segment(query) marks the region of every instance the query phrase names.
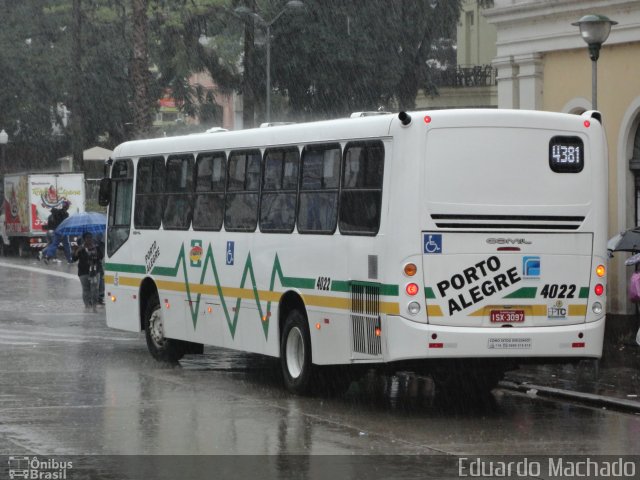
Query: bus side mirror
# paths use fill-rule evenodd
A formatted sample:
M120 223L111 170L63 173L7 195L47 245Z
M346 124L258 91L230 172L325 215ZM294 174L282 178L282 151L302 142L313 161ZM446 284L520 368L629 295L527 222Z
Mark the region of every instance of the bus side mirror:
M100 181L100 185L98 198L98 202L100 206L108 206L110 202L111 196L111 178L104 178Z

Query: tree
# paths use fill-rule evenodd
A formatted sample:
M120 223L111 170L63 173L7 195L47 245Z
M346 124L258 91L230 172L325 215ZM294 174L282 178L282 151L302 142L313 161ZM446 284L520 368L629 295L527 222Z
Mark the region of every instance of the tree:
M403 109L413 108L418 90L429 84L429 73L426 62L432 54L432 46L440 37L453 35L461 6L461 0L450 0L434 3L422 0L305 0L306 12L274 25L273 49L274 85L277 90L289 96L291 115L303 118L340 115L356 110L374 110L394 104Z
M125 26L126 8L120 0L51 0L47 2L36 0L25 0L20 2L0 2L5 14L0 35L0 77L3 87L0 92L3 108L0 112L0 124L10 134L9 162L14 170L58 167L56 159L68 154L73 138L75 155L81 157L81 150L105 137L107 146L114 146L125 138L124 125L130 121L130 81L127 74L130 48ZM71 111L68 125L64 107Z
M244 51L242 81L242 85L241 92L243 96L243 124L245 128L250 128L254 126L255 118L255 99L256 95L257 79L255 74L256 68L254 40L255 42L255 22L253 17L249 16L245 16L244 31L244 42L243 47ZM243 6L254 12L256 8L256 0L244 0Z
M131 67L131 76L134 89L133 102L133 136L136 138L141 138L145 136L150 124L149 93L148 37L147 32L148 21L147 12L149 4L149 0L132 0L132 21L133 25L132 34L133 47Z
M150 34L152 38L151 63L157 68L156 87L156 98L160 98L164 91L169 91L184 113L191 115L205 116L217 111L215 100L211 92L189 84L189 78L193 73L208 72L221 90L240 89L242 81L238 66L238 62L242 51L240 27L241 23L233 14L228 2L221 0L196 0L186 3L180 3L163 0L154 0L151 8L150 23Z
M83 124L83 115L84 106L82 101L82 97L85 92L83 78L84 77L82 65L83 56L82 39L83 11L82 13L81 0L73 0L72 7L71 34L71 79L69 100L69 104L72 113L71 118L71 139L73 163L80 171L84 170L83 150L85 149L85 138Z

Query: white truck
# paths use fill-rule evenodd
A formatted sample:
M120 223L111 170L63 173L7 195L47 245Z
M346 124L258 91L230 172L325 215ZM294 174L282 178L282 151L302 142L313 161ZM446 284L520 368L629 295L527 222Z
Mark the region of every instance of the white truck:
M4 252L10 249L22 256L37 252L47 245L47 223L52 208L59 208L65 200L70 202L69 215L85 211L85 182L83 173L17 173L5 175L3 182L3 201L0 213L0 252Z

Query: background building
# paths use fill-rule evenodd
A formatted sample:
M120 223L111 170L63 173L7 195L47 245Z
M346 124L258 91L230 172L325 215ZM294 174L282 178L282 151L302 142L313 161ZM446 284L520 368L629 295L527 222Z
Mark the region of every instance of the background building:
M598 65L598 108L602 113L608 139L609 159L609 229L610 236L639 224L637 205L640 199L640 128L640 1L634 0L495 0L493 8L482 11L488 22L497 29L497 52L493 63L498 71L498 107L503 108L515 108L580 113L591 108L591 63L586 44L580 36L578 27L570 25L585 15L593 13L605 15L620 23L612 28L610 36L602 48ZM608 284L609 290L609 312L627 314L635 311L626 298L626 283L632 269L622 264L627 255L619 253L610 263Z
M496 108L498 103L496 81L496 68L491 64L496 55L496 27L488 23L483 14L485 9L479 5L477 0L464 0L456 32L456 39L451 48L455 49L455 64L437 66L441 69L434 79L434 83L437 90L437 95L431 95L424 91L420 91L416 99L416 107L432 109L439 108ZM447 48L447 45L441 45L440 48Z

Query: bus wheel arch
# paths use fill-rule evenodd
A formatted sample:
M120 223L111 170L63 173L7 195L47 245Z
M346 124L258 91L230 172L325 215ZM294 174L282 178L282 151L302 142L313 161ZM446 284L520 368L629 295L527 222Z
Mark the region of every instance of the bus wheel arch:
M140 329L142 332L145 328L145 314L147 310L148 304L154 296L159 300L159 296L156 284L155 284L154 280L147 276L142 282L140 286L138 298L139 298L139 319Z
M306 316L306 307L302 298L298 292L290 290L285 293L280 299L278 306L278 331L280 336L282 332L287 318L292 310L298 310Z
M156 284L151 278L147 278L142 281L139 293L141 329L145 331L145 336L148 349L151 355L157 360L170 363L176 363L186 354L203 354L203 345L187 341L168 338L164 338L164 327L162 315L162 308Z
M278 319L279 323L280 359L283 380L286 388L292 393L304 395L311 392L315 370L312 361L311 340L306 309L301 296L296 292L291 291L284 294L279 305Z

